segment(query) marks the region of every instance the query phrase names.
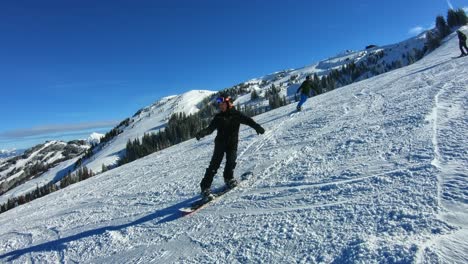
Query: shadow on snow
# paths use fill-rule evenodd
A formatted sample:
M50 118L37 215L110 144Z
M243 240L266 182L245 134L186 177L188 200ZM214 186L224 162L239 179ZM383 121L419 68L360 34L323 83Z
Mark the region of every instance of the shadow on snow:
M66 243L67 243L94 236L103 234L108 231L118 231L133 226L140 225L162 217L155 225L167 223L178 219L185 215L178 210L184 207L186 207L199 198L196 196L174 205L157 211L132 222L120 225L108 226L86 231L70 236L47 242L26 248L15 250L6 254L0 255L0 259L7 259L7 261L13 261L24 255L36 252L58 251L62 251L67 248Z

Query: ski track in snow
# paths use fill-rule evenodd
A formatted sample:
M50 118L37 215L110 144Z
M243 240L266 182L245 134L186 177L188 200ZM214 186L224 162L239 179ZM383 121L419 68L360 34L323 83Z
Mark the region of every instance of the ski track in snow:
M440 219L458 226L461 228L449 234L429 240L424 245L421 250L432 247L437 248L439 252L447 262L454 263L466 263L468 258L464 252L468 252L468 243L465 239L468 234L466 228L468 227L463 219L468 219L468 176L466 170L468 167L467 159L468 155L466 148L468 141L465 134L458 134L459 131L468 131L468 96L467 85L468 81L466 67L456 70L460 72L460 78L443 82L435 83L433 85L440 88L434 98L434 107L427 119L431 121L433 129L432 140L434 148L434 159L430 163L438 169L437 177L438 179L438 201L440 206L444 209L439 215ZM423 262L423 252L419 252L417 256L419 262ZM454 65L448 64L447 71L454 70Z
M0 215L0 261L16 263L40 262L61 263L294 263L467 263L467 205L468 129L467 58L450 60L458 50L455 35L442 47L413 65L344 87L308 100L304 111L294 112L295 104L277 109L254 118L267 129L264 135L257 136L251 128L243 126L241 130L236 176L250 170L254 174L244 183L201 211L184 218L178 210L198 198L199 183L212 155L214 134L199 141L191 140L94 177ZM213 188L219 188L224 184L218 175L213 182Z

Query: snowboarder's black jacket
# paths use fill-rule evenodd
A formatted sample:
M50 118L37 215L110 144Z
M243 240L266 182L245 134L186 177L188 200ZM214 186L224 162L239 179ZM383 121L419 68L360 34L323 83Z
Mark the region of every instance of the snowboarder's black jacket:
M296 93L302 92L301 93L307 96L310 96L310 92L311 90L314 91L314 95L316 95L320 94L320 90L315 86L311 80L305 80L297 90Z
M215 115L209 126L203 129L197 133L197 139L199 139L210 134L215 130L217 130L217 135L215 139L215 144L221 144L227 148L237 148L240 124L244 124L249 126L256 130L257 133L262 134L266 131L251 118L245 115L233 107L223 112L221 112Z

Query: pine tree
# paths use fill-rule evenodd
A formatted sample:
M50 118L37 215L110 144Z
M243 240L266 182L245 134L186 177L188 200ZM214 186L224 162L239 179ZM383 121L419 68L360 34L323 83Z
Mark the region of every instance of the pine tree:
M15 203L14 199L10 198L9 200L8 198L7 205L7 210L13 209L15 207Z
M456 10L452 9L449 10L447 16L447 23L450 28L453 28L459 26L463 26L467 24L468 23L468 19L466 14L464 10L461 8L460 8Z
M426 34L426 40L427 38L426 44L427 46L429 51L431 51L435 49L441 45L441 39L438 35L433 33L432 31L428 31Z
M54 183L52 183L51 186L51 192L56 192L58 190L58 186Z
M259 96L256 90L254 88L253 91L251 93L251 100L256 100L260 97Z
M25 196L22 195L18 197L18 204L21 205L26 203L26 201Z
M458 16L456 11L452 9L450 9L448 10L447 19L447 23L450 28L454 28L455 27L458 25L458 20L457 16Z
M468 24L468 18L465 11L463 10L465 9L460 8L456 11L459 24L457 25L463 26L467 24Z
M444 38L450 34L450 29L445 20L443 16L437 16L436 21L436 27L439 33L441 38Z
M327 92L329 91L327 87L328 87L327 80L326 76L324 76L321 79L321 81L320 85L321 89L323 92Z

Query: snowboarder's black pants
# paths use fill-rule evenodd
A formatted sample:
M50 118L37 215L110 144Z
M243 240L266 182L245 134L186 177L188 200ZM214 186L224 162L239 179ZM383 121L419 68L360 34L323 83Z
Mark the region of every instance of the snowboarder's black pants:
M459 47L462 53L462 55L464 55L468 54L468 48L466 42L467 41L460 41L459 43ZM465 51L466 49L466 53Z
M202 191L211 187L212 182L215 175L220 166L224 156L224 153L226 153L226 163L223 175L225 183L226 182L234 178L234 169L236 165L237 153L237 146L233 147L226 147L222 144L218 143L215 143L215 147L213 155L209 166L206 170L204 177L200 184L201 189Z

